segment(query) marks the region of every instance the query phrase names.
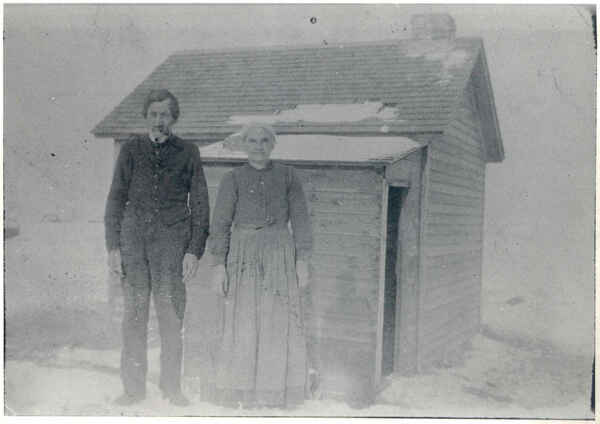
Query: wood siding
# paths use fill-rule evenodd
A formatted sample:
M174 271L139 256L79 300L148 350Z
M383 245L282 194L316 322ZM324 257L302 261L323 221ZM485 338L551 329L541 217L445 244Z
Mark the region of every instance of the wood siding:
M460 350L461 345L480 329L481 277L485 172L485 155L479 117L472 87L468 85L454 118L444 135L433 138L429 145L425 169L427 185L424 191L423 219L421 252L422 256L418 339L419 361L420 368L426 368L434 364L449 360Z

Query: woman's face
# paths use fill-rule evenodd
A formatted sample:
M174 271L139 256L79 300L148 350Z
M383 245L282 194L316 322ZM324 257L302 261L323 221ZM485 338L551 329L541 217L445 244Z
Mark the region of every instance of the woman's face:
M274 147L274 142L266 131L260 128L251 128L247 133L245 141L245 146L249 161L262 162L268 160Z

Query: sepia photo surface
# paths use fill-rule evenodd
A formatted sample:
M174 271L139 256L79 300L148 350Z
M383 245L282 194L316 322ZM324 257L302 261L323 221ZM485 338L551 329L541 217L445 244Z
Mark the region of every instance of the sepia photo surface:
M4 6L4 415L410 417L593 419L594 315L594 234L596 79L596 6L247 4L241 5L12 5ZM181 250L174 233L188 237Z

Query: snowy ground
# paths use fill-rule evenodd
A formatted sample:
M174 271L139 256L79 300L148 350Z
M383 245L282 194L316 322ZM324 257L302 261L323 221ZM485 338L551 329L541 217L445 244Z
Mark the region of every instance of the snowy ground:
M497 287L493 296L484 299L484 324L482 333L475 338L462 363L449 368L439 368L427 374L411 377L394 376L388 379L375 404L364 409L354 409L344 403L330 400L310 400L296 410L240 410L223 408L201 401L191 392L192 405L186 409L173 407L161 399L158 390L158 353L155 328L151 329L148 398L142 404L128 408L117 408L111 401L122 392L119 377L119 337L115 319L108 314L102 224L83 223L47 223L26 227L19 236L6 241L5 299L6 303L5 364L5 413L11 415L228 415L373 416L484 417L593 418L588 406L593 351L589 348L558 347L555 342L531 337L517 328L513 331L492 311L519 306L510 293L499 293ZM521 307L520 316L527 320L525 309Z

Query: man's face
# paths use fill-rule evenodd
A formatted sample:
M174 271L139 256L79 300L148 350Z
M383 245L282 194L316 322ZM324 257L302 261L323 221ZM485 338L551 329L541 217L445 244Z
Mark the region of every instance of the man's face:
M264 130L257 128L258 129L251 128L246 135L245 145L246 151L248 155L248 159L253 161L260 162L268 160L274 147L274 142Z
M170 129L175 121L169 109L169 99L166 99L160 102L155 102L151 103L147 111L146 122L147 128L150 136L153 140L157 137L166 136L170 134Z

